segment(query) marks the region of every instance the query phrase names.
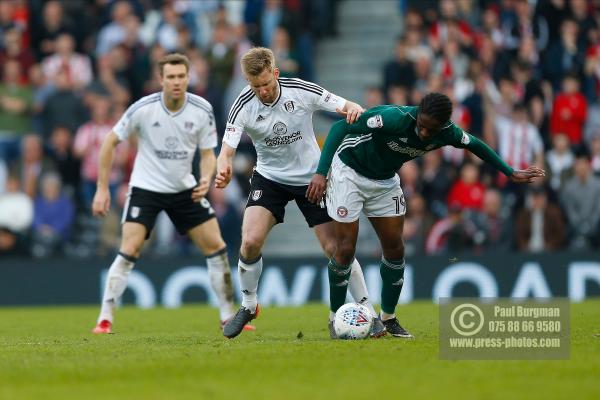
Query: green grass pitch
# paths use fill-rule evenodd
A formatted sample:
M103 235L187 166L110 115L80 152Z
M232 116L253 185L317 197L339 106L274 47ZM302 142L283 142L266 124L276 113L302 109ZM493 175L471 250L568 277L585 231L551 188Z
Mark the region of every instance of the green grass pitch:
M218 328L216 309L191 305L177 310L123 308L116 314L115 335L94 336L90 333L98 307L0 308L0 399L280 399L583 399L600 399L600 299L572 305L571 312L571 360L541 361L448 361L438 359L438 310L435 304L420 302L398 307L402 323L416 336L415 340L384 339L357 341L331 341L326 328L327 308L322 305L311 305L298 308L264 308L256 324L258 332L245 332L234 340L223 339Z

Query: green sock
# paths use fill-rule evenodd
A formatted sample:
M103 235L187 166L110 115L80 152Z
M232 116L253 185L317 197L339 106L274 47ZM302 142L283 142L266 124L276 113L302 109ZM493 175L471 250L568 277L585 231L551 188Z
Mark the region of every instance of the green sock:
M332 258L328 264L328 272L330 292L330 310L335 313L345 302L351 270L351 265L345 266L338 265Z
M397 305L403 285L404 270L405 264L404 259L397 261L390 261L386 260L382 257L380 268L380 272L382 279L381 302L381 310L387 314L394 314L396 305Z

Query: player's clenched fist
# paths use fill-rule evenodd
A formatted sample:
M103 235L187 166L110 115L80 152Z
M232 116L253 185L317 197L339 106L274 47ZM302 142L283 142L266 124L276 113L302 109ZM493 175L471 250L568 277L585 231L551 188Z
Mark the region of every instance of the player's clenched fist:
M226 167L218 171L217 172L215 179L215 187L218 188L225 188L231 180L232 176L231 166L226 166Z
M320 202L324 195L326 188L326 177L322 175L318 174L314 174L308 187L306 194L307 199L311 202L316 204Z
M94 216L106 216L110 208L110 193L108 189L97 189L93 201L92 208L92 212Z

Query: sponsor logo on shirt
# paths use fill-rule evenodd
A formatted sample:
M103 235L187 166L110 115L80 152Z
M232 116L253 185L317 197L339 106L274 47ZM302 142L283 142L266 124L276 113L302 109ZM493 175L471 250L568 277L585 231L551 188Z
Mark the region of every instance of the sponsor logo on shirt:
M293 101L288 101L284 103L285 110L290 113L292 113L294 110L295 109Z
M182 160L188 158L188 151L184 150L176 150L179 146L179 139L175 136L170 136L165 139L165 146L168 150L155 150L155 154L159 159L178 160Z
M289 135L283 136L277 136L270 138L265 139L265 144L269 147L277 147L277 146L290 144L303 138L300 131L297 131Z
M179 143L179 141L177 137L173 136L170 136L165 139L165 147L170 150L172 150L178 147Z
M151 126L154 127L159 127L161 126L159 122L157 121Z
M155 150L155 154L159 159L178 160L182 160L187 159L188 155L188 151L173 151L159 150Z
M394 151L400 151L400 145L397 143L393 141L389 141L391 142L387 142L388 147Z
M383 120L381 115L376 115L369 118L368 118L367 122L367 126L370 128L379 128L383 127Z
M278 122L274 124L273 128L273 132L277 135L284 135L286 132L287 134L287 127L284 123L280 122Z
M192 130L194 126L194 123L191 121L185 121L184 126L185 129L188 130Z
M265 120L265 117L259 114L256 120L256 122L259 122Z
M391 150L401 153L406 154L413 158L423 155L428 151L426 151L417 149L409 147L403 146L393 141L391 141L386 143Z

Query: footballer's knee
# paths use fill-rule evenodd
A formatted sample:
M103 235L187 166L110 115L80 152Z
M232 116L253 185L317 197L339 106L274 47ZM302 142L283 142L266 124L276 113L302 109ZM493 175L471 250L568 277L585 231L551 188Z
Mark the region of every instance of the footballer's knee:
M352 243L346 242L342 242L337 245L335 252L335 261L340 265L349 265L353 262L355 253L355 247Z
M143 244L143 240L142 242L133 238L123 240L119 249L120 253L125 254L132 257L139 258Z
M336 245L335 240L329 239L322 243L322 244L322 246L323 250L327 258L332 258L335 253L336 247Z
M400 241L389 245L390 246L382 246L383 256L388 260L400 260L404 258L405 252L404 242L401 239Z
M139 258L141 251L141 246L137 246L133 244L123 243L120 248L119 253L126 255L133 258Z
M255 237L249 235L249 236L243 238L240 250L240 254L243 258L248 259L254 259L260 255L262 250L263 241Z

